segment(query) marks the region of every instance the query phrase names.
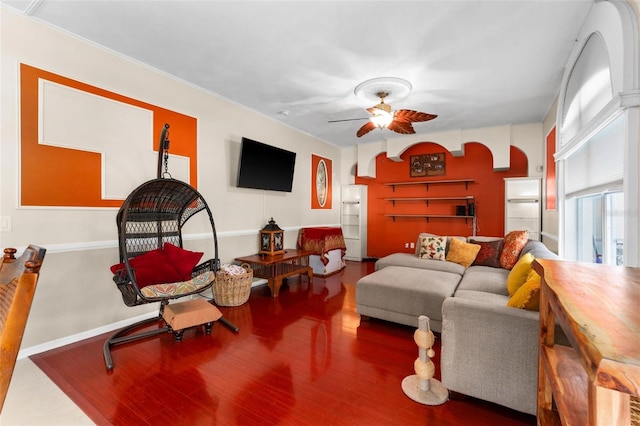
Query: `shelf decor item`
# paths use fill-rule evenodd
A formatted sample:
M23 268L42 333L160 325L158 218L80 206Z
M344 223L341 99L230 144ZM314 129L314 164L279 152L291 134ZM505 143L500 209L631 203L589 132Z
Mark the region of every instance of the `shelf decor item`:
M410 156L410 160L409 164L410 168L410 177L415 177L436 176L445 174L445 153L436 153L434 154L426 154Z
M239 306L247 302L249 298L253 279L253 270L246 262L241 265L223 265L220 270L216 273L216 278L213 288L213 292L215 303L220 306Z
M272 217L268 223L260 232L260 247L259 254L264 255L271 255L271 256L284 253L284 232L276 223Z

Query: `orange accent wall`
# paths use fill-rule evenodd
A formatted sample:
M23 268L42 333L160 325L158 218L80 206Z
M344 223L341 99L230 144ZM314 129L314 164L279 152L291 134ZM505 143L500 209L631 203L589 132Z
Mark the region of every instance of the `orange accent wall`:
M86 151L42 145L38 144L38 80L43 79L90 93L152 111L153 115L153 146L156 151L162 127L166 123L170 124L170 136L175 135L171 140L170 153L190 157L190 184L197 188L197 119L158 107L21 63L20 67L21 127L21 205L26 206L106 207L119 207L123 200L105 200L101 198L101 163L100 154Z
M556 128L555 126L547 136L546 143L546 173L545 186L546 184L545 193L546 198L545 209L548 210L556 210L556 166L554 157L556 150Z
M465 156L455 157L443 147L434 143L420 143L409 148L401 155L403 162L396 162L387 158L385 152L376 157L376 179L356 177L356 183L368 185L368 243L367 256L378 258L396 252L414 252L415 248L404 248L404 242L416 242L419 232L428 232L440 235L453 235L468 236L472 235L472 221L459 218L430 218L428 222L423 218L399 218L393 219L384 215L393 213L406 214L438 214L455 215L455 206L466 204L461 201L430 201L428 207L424 201L410 201L396 202L394 207L391 201L385 201L384 198L417 197L425 197L474 196L477 219L477 235L494 236L504 236L504 177L523 177L527 175L528 163L526 156L521 150L512 146L510 152L510 169L506 171L494 171L492 154L489 149L481 143L469 142L464 146ZM409 157L413 155L436 153L445 153L445 175L429 177L411 178L409 168ZM466 190L464 184L429 185L428 192L425 185L405 186L393 188L384 183L394 182L450 180L454 179L475 179Z

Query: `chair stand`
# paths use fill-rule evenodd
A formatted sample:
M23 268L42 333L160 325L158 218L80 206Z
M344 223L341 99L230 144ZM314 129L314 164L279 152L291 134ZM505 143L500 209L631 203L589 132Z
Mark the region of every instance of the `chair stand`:
M111 354L111 346L143 339L165 333L170 333L171 331L170 327L165 323L164 327L159 328L136 334L127 334L140 327L159 321L164 321L162 317L160 316L146 319L127 326L119 330L110 336L105 342L103 348L103 354L107 370L112 371L114 366Z

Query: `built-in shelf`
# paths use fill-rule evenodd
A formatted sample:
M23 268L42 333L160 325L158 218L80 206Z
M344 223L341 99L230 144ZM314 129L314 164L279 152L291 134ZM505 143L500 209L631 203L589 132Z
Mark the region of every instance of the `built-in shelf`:
M367 237L366 233L367 227L367 187L363 185L347 185L342 187L341 196L341 222L346 249L346 253L343 259L360 261L366 257L367 243Z
M466 201L467 203L474 200L474 196L460 196L458 197L411 197L389 198L384 198L385 201L391 201L394 206L396 202L409 202L422 201L426 202L427 207L430 201Z
M465 219L465 221L469 219L473 219L475 223L475 216L461 215L453 215L431 214L385 214L386 217L392 217L395 223L396 218L424 218L428 222L430 218L456 218Z
M467 190L468 188L468 184L475 181L472 179L456 179L452 180L424 180L420 181L398 182L394 182L386 183L384 184L391 187L395 193L396 186L417 185L425 185L428 192L429 185L452 184L457 184L464 183Z
M540 240L541 222L541 216L542 212L541 207L541 178L505 178L505 233L515 230L525 230L529 231L529 238L533 240Z
M466 224L471 219L473 224L473 235L476 236L475 198L473 195L462 195L458 196L436 197L392 197L384 198L385 201L390 201L395 208L397 202L424 202L428 208L430 202L464 202L467 206L462 206L464 211L460 214L453 215L449 214L405 214L399 213L385 214L385 217L391 217L395 223L396 218L424 218L428 223L430 219L464 219ZM426 180L403 182L393 182L385 183L386 186L391 186L394 193L397 186L425 185L428 192L430 185L464 184L468 191L468 184L475 181L472 179L458 179L444 180ZM459 211L458 206L456 206L456 214Z

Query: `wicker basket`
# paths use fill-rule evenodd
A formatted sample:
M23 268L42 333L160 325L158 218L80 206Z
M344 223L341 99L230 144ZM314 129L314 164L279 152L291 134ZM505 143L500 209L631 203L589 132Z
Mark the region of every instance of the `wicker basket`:
M246 303L249 297L253 278L253 271L247 263L240 265L247 271L243 274L232 275L221 270L216 273L216 278L213 285L213 293L216 304L220 306L238 306Z

